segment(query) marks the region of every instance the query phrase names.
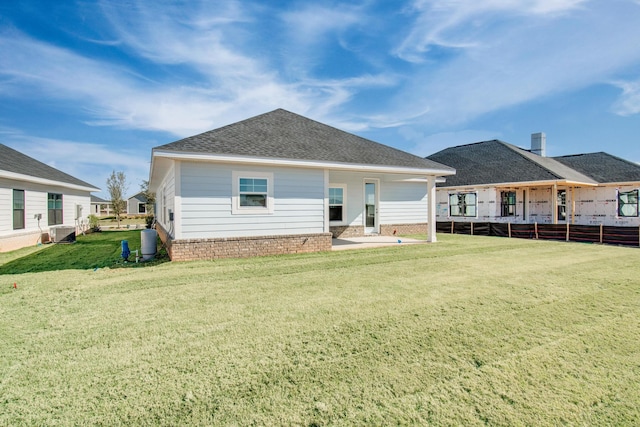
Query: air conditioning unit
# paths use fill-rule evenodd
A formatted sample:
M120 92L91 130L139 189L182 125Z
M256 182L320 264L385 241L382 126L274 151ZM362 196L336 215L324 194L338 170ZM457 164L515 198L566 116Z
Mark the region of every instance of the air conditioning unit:
M71 243L75 242L76 238L75 227L73 226L59 226L50 228L50 237L53 243Z

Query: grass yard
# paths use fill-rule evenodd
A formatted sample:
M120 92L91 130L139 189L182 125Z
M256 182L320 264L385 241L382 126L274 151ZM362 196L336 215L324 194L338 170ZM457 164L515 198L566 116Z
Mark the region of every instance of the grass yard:
M147 268L50 271L0 275L0 425L398 425L637 425L640 415L640 273L638 249L606 246L439 234L440 243L303 255L209 262L165 263Z
M24 248L20 250L6 253L0 253L0 275L75 269L91 269L108 267L112 268L123 267L145 267L169 261L166 251L163 247L152 261L136 264L134 250L141 250L141 230L135 231L108 231L77 236L76 242L71 244L51 244ZM121 240L127 240L130 251L129 262L125 262L121 255Z

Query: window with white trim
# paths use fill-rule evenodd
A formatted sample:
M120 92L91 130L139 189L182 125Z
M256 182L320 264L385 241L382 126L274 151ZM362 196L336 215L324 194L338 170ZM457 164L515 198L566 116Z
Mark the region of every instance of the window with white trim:
M617 211L619 217L638 217L639 211L639 192L638 189L626 192L622 192L618 190L617 195L617 202L618 206Z
M25 228L25 190L19 190L13 189L13 230L21 229Z
M48 193L48 225L56 225L63 224L63 198L62 194Z
M473 192L466 192L464 193L455 193L449 194L449 212L451 217L477 217L477 193Z
M346 190L345 186L339 185L331 185L329 188L329 218L330 222L335 224L342 223L346 221Z
M233 181L232 214L268 214L273 213L274 209L273 190L273 174L261 172L241 172L233 171L232 176Z
M268 180L264 178L239 178L239 207L259 207L266 208L268 199Z

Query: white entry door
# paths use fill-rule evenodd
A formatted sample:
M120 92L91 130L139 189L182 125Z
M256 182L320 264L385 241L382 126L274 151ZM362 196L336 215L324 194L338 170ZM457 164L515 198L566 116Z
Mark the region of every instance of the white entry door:
M379 182L376 180L365 180L364 187L364 201L365 199L364 210L365 234L379 234L378 204L379 204L378 197L378 190Z

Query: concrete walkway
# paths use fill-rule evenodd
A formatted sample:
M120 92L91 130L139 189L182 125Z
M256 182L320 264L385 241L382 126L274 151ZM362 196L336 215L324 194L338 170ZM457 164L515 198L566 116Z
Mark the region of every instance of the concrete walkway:
M392 236L369 236L365 237L343 238L334 238L332 241L332 250L364 249L369 248L410 244L421 244L426 243L426 241Z

